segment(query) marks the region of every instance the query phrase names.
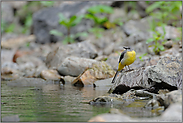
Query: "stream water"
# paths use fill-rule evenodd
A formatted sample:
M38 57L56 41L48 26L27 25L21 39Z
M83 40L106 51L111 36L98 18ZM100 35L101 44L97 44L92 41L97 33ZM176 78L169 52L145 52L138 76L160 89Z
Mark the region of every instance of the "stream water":
M98 96L101 96L106 94L110 87L96 87L95 89L92 87L87 87L81 88L75 87L70 85L70 83L66 83L66 85L60 87L58 84L52 85L46 85L41 88L29 87L13 87L7 86L6 82L1 81L1 118L7 116L15 115L19 115L20 122L33 122L35 121L40 122L44 122L48 121L53 122L87 122L91 118L96 115L109 112L112 106L93 106L88 104L89 101ZM138 105L142 105L143 101L139 102L135 102L137 106L128 106L126 107L128 111L127 115L141 117L151 117L155 115L148 111L138 110ZM133 109L137 109L136 111Z

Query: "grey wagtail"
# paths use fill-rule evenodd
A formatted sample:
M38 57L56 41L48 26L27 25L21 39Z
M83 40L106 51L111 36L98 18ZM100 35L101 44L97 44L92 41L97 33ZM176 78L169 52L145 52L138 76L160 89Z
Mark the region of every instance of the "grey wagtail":
M133 63L136 59L136 52L129 47L122 47L126 50L122 52L119 60L118 68L112 81L113 84L115 81L115 79L118 74L124 67L128 66L129 68L129 65Z

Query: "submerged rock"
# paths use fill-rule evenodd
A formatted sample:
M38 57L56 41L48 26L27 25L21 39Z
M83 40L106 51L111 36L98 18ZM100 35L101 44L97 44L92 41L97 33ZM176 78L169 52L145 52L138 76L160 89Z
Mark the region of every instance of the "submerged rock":
M94 63L92 66L92 68L87 69L72 82L72 84L76 86L80 86L93 85L93 83L97 80L103 79L110 78L114 75L115 72L112 69L107 63L103 62L97 62L99 63Z
M118 114L113 113L115 114L107 113L98 115L90 119L88 122L166 122L164 121L169 122L182 122L182 105L180 104L175 104L171 105L166 111L162 113L162 115L156 117L140 118L134 118L124 114L124 113L119 112Z

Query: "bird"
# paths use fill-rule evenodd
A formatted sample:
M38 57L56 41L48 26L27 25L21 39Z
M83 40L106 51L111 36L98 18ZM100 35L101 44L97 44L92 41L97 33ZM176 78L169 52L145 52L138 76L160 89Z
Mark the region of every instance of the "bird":
M125 49L121 54L119 59L118 68L112 81L113 84L115 81L115 79L119 72L125 67L125 69L127 65L129 68L129 65L133 63L136 59L136 52L129 47L122 47Z

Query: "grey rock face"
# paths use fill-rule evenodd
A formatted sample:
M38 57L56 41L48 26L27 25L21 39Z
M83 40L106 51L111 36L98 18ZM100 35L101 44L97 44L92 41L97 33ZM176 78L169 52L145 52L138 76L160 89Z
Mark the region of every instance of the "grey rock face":
M116 83L111 87L112 90L122 84L126 86L132 87L139 86L144 88L148 88L158 85L163 87L157 87L160 88L166 88L171 90L172 89L181 89L182 87L182 74L181 70L182 66L182 58L172 57L164 57L158 61L157 65L149 66L145 68L143 67L139 69L134 70L129 72L122 72L120 76L116 79Z
M65 58L69 56L75 56L85 58L90 58L92 59L96 57L97 56L97 52L94 46L90 43L86 41L82 42L73 44L65 45L61 46L55 50L51 52L47 55L46 62L47 67L52 68L56 68L60 65L61 65Z
M161 59L160 59L157 65L155 66L150 67L148 70L148 79L150 79L155 82L159 83L164 82L172 86L179 87L177 88L181 87L182 83L182 80L181 82L180 78L182 75L182 69L181 71L182 65L182 58L172 57L165 57Z

